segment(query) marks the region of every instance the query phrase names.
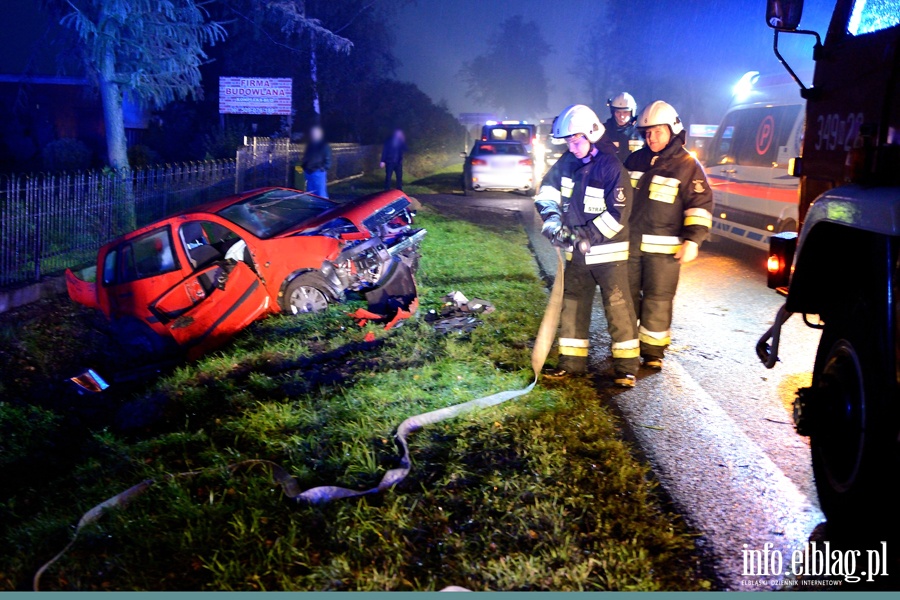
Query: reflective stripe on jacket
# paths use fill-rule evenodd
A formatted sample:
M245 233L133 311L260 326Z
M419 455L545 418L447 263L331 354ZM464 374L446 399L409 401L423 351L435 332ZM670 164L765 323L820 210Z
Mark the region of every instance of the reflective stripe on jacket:
M683 240L691 240L700 245L705 240L712 225L712 193L703 168L684 148L684 131L673 138L669 145L659 153L654 153L646 146L631 155L625 163L635 190L631 229L636 244L639 240L642 251L653 253L673 254L677 252Z

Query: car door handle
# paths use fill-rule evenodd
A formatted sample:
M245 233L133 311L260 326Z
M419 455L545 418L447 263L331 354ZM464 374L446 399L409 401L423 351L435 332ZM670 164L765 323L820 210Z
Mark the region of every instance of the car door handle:
M736 169L724 169L723 168L722 173L727 174L735 174L737 173Z

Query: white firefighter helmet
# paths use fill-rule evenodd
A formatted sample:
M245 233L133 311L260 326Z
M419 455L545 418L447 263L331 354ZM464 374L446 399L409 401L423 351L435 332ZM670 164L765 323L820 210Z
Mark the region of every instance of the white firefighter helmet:
M611 113L613 113L617 110L629 110L633 117L636 115L637 109L636 101L632 95L627 92L622 92L608 100L607 106L610 108Z
M568 107L562 111L554 122L552 129L552 137L558 139L577 134L583 134L590 142L595 143L601 138L606 130L594 111L585 105L577 104Z
M637 125L638 128L647 128L659 125L667 125L671 128L672 135L677 135L684 130L683 124L674 107L664 101L658 100L645 107L638 118Z

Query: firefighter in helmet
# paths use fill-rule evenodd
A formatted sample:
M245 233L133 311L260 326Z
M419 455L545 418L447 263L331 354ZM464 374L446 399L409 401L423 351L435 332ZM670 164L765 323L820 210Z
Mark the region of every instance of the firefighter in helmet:
M605 132L604 136L616 146L619 159L624 163L630 154L643 146L643 142L635 125L637 118L637 107L636 102L632 95L626 92L622 92L607 101L610 112L610 116L605 123Z
M639 322L640 353L646 367L661 370L666 349L669 344L674 298L682 265L696 259L701 243L706 239L712 223L712 193L703 168L684 148L685 136L684 126L673 106L663 101L655 101L642 110L636 124L647 144L632 155L625 162L635 189L631 222L631 241L629 263L629 275L633 300Z
M545 175L535 200L536 208L544 222L542 231L554 244L565 249L567 261L564 283L564 296L559 335L559 360L557 369L547 369L544 375L557 378L586 372L592 307L596 287L600 285L604 309L612 342L613 376L615 385L633 388L639 363L639 350L634 309L629 291L627 264L629 243L628 221L632 202L632 191L627 172L617 157L615 145L602 138L604 128L594 111L584 105L574 105L565 109L553 124L552 137L564 140L569 148Z

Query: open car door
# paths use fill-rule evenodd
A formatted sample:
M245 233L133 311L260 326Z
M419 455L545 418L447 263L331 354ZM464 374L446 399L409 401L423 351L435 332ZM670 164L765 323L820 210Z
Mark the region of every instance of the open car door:
M186 350L189 359L196 359L208 351L225 343L238 332L268 312L269 296L258 277L246 263L226 261L214 264L197 271L153 302L149 308L165 325L179 346Z

